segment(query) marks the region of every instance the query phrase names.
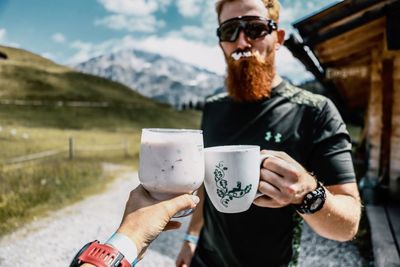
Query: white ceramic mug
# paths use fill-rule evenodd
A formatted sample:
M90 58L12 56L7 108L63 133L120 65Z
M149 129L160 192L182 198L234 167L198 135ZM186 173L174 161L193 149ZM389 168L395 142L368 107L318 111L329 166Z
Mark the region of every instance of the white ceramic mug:
M186 193L192 193L200 187L204 179L204 153L203 136L201 130L171 129L161 129L149 128L147 129L142 129L140 156L139 179L144 188L155 198L159 200L165 200Z
M204 184L208 195L213 205L218 211L226 213L238 213L248 210L255 198L261 195L257 193L260 177L261 164L267 158L271 156L267 154L260 154L260 147L252 145L235 145L233 146L222 146L210 147L205 149L205 177Z

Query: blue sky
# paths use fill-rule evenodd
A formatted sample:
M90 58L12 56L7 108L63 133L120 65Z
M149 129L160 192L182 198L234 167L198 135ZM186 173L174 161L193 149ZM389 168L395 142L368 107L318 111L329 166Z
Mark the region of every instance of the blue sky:
M215 29L217 24L214 12L214 0L0 0L0 44L22 48L52 59L58 63L72 65L89 59L95 56L120 50L135 48L174 57L186 62L223 74L225 70L225 64L215 36ZM334 3L339 0L310 0L306 1L292 0L281 0L282 6L280 26L286 29L288 33L292 32L291 23ZM289 51L284 48L278 52L277 61L278 71L282 74L297 82L311 77L300 63L292 57Z

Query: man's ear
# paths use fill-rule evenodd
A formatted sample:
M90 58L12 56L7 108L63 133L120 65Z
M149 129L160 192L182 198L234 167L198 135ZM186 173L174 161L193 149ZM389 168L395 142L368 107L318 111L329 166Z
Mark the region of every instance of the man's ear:
M285 30L283 29L278 29L277 32L277 41L275 45L275 49L278 50L279 50L279 49L283 44L285 40Z

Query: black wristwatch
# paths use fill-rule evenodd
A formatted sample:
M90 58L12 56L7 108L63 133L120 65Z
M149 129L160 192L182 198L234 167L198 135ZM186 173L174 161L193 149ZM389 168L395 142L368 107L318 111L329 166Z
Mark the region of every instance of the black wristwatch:
M306 194L304 198L302 203L298 205L294 205L297 211L302 214L312 214L322 209L326 199L326 194L325 189L321 183L317 181L317 188L314 190Z

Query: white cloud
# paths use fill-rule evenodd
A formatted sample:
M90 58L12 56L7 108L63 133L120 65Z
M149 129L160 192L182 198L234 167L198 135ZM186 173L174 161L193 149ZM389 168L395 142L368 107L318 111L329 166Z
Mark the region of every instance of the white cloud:
M9 46L12 47L20 47L20 44L13 42L12 43L9 39L8 41L7 34L7 30L3 28L0 28L0 44L3 45Z
M213 46L217 44L218 40L216 36L216 29L218 24L216 15L214 9L214 1L203 1L200 5L200 2L197 6L201 7L201 11L199 15L200 24L194 25L183 25L179 30L168 32L167 36L179 38L188 39L195 41L201 42L210 45L208 46Z
M280 18L280 27L286 28L284 29L291 33L294 29L292 26L293 23L310 15L319 10L320 10L328 5L332 5L334 3L340 2L340 0L330 0L326 1L312 0L307 1L287 1L284 3L281 1L282 6Z
M225 74L225 63L223 55L218 45L210 46L202 43L174 37L159 38L154 36L145 39L136 43L134 47L151 52L158 53L165 56L169 56L190 64L210 70L219 74ZM160 44L162 44L162 49L160 49Z
M176 4L181 15L182 15L186 17L194 17L200 14L201 11L203 7L203 0L178 0L176 3Z
M179 38L186 39L211 45L214 45L218 43L218 40L215 33L214 34L215 30L216 29L212 28L211 31L207 28L198 26L183 26L182 28L177 31L172 31L167 34L168 37L175 38Z
M68 63L70 64L74 64L85 61L95 56L94 53L94 48L95 46L91 43L83 42L79 40L73 42L70 46L78 51L69 59Z
M288 78L296 84L301 82L305 80L312 79L313 75L305 69L304 65L299 62L298 60L293 57L291 53L286 47L282 46L278 51L276 57L276 61L277 69L279 74Z
M129 15L144 16L152 14L159 9L164 7L170 4L170 0L113 0L98 0L108 11L113 13Z
M54 42L59 43L64 43L66 41L66 37L61 33L56 33L51 36L53 37L51 37Z
M151 36L144 39L136 39L131 36L126 36L121 39L114 39L98 44L94 44L80 41L76 41L71 44L71 47L78 50L66 64L73 65L85 61L97 56L118 51L130 49L138 49L176 58L184 62L198 66L220 74L225 73L225 65L223 56L218 45L212 46L205 45L201 43L196 42L173 37L162 38L154 36Z
M156 31L157 29L162 28L166 25L165 21L159 19L154 16L157 11L166 11L166 8L171 4L172 0L97 0L111 14L103 18L95 20L94 24L98 26L104 26L111 29L118 30L126 30L130 32L136 32L151 33Z
M150 33L155 31L160 28L165 27L165 22L161 20L158 20L153 16L138 17L134 16L128 16L121 14L115 14L95 21L95 25L99 25L107 27L112 29L119 30L126 30L130 32L143 32Z

